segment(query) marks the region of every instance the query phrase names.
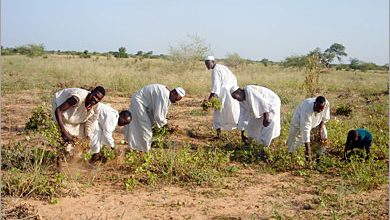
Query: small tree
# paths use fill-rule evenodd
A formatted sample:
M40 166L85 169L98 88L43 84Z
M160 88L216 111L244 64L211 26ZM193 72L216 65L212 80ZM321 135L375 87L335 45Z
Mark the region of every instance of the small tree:
M29 44L16 48L16 50L17 52L23 55L25 55L29 57L33 57L42 56L44 53L44 45L42 44Z
M354 58L350 60L350 64L349 67L355 71L358 69L359 69L359 65L361 64L361 61L356 58Z
M189 35L188 37L190 38L190 42L184 42L180 43L177 47L173 47L171 46L169 50L170 58L170 59L176 63L179 68L186 69L192 71L193 71L198 61L203 60L206 54L209 50L209 46L206 46L205 40L196 35Z
M116 53L117 56L114 57L121 58L128 58L128 54L126 53L126 49L125 47L121 47L117 50L119 51L117 55Z
M303 87L306 91L306 93L307 97L311 97L315 96L316 93L319 88L319 75L323 66L323 64L321 64L321 57L315 54L311 54L313 55L308 55L305 60L305 70L306 74L304 84L303 82Z
M260 61L266 68L270 62L268 59L264 58Z
M288 57L282 62L282 66L285 67L296 67L301 68L305 66L306 58L306 56L291 56L289 57Z
M343 56L347 56L347 54L345 51L345 47L341 44L337 43L333 43L329 48L325 50L323 56L326 62L326 66L329 68L330 67L330 63L333 62L334 58L337 58L340 63L341 61L341 57Z
M224 62L227 66L235 69L235 70L239 67L245 63L245 62L240 56L238 53L231 53L233 54L228 54L227 53L226 58Z

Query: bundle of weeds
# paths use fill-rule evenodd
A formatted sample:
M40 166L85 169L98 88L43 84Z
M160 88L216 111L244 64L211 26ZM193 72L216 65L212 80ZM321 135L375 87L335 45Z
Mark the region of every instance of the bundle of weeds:
M202 107L204 111L206 111L210 109L219 110L221 109L222 105L221 101L216 97L212 97L209 101L204 100L202 103L201 107Z
M146 153L129 152L126 156L126 162L132 175L131 177L125 180L125 185L126 189L130 190L140 183L150 185L154 185L157 183L166 182L171 184L180 183L187 184L185 183L204 184L211 183L216 180L216 178L228 175L228 172L236 169L228 169L229 154L218 149L204 148L198 148L194 150L187 147L178 148L158 149Z

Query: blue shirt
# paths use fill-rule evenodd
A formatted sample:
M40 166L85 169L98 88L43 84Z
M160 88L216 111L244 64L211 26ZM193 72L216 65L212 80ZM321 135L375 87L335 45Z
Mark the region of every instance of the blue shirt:
M362 128L358 128L357 130L356 128L357 134L358 132L359 137L358 141L372 141L372 134L367 130Z

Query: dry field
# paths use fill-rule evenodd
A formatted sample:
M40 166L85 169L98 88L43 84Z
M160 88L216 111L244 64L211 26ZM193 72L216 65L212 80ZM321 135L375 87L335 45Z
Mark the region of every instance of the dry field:
M186 71L167 60L149 60L137 61L130 59L117 60L104 57L87 59L56 56L32 59L20 56L5 56L3 60L1 123L2 147L2 213L4 219L388 219L388 77L388 73L332 71L322 73L318 92L329 99L332 110L328 128L330 144L327 149L327 154L321 164L303 164L303 149L292 158L287 154L286 143L290 119L295 107L306 96L302 86L304 75L303 70L285 69L275 66L265 67L261 64L248 64L234 70L240 85L259 84L273 89L282 98L282 135L271 144L267 159L256 158L257 146L245 147L239 142L239 131L223 132L222 140L213 140L212 111L204 112L200 106L203 99L207 97L210 83L210 74L201 62L195 71ZM33 160L17 167L25 158L23 153L27 148L50 149L50 141L39 132L25 132L25 125L37 107L49 101L54 91L67 87L88 87L100 84L107 88L107 94L103 101L119 110L128 108L131 94L148 83L161 83L171 87L182 85L187 91L188 95L169 109L168 123L178 128L166 137L159 147L153 148L151 154L125 153L125 145L119 144L123 137L119 128L115 133L117 148L115 159L92 166L85 161L85 148L79 150L73 159L50 164ZM349 164L340 161L347 131L357 127L365 127L372 131L374 138L371 161L354 160ZM343 115L346 109L352 109L349 116Z

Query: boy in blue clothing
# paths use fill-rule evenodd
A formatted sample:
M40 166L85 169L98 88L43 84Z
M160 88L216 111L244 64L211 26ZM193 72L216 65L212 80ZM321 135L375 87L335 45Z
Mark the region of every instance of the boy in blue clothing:
M359 128L355 130L350 130L348 133L346 144L345 143L344 158L346 160L348 160L352 153L354 148L365 149L366 153L366 158L364 159L369 159L370 150L372 142L372 135L368 130L361 128ZM352 151L349 154L348 151Z

